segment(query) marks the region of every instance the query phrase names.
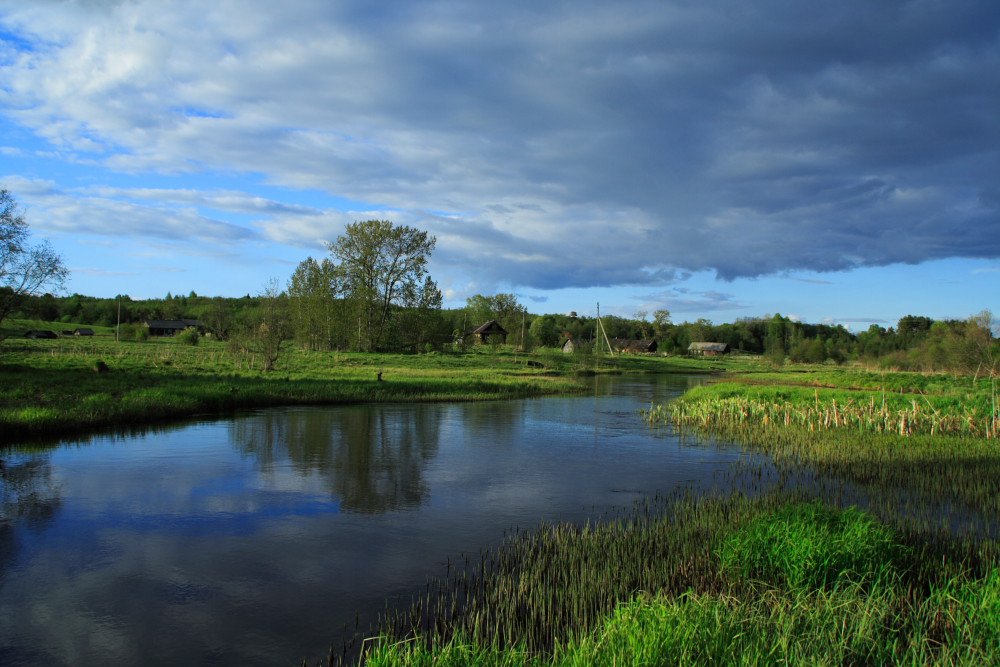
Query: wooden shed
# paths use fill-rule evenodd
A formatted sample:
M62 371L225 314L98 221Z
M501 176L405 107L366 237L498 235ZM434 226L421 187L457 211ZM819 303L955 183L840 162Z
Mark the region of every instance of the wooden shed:
M730 353L731 350L729 345L725 343L705 342L693 342L689 345L688 354L696 356L719 356Z
M496 343L505 344L508 333L496 320L492 320L482 325L473 331L472 334L475 338L476 342L481 344Z
M73 335L78 336L94 336L94 331L90 328L78 328L73 331Z

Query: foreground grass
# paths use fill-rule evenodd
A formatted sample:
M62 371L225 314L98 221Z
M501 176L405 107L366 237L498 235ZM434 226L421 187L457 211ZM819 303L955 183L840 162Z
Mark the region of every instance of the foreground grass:
M552 527L512 538L469 577L464 572L388 622L381 637L367 642L363 662L370 667L480 665L486 667L616 665L680 665L869 664L1000 665L1000 572L995 567L997 545L900 530L854 508L843 509L787 495L772 495L752 500L739 496L698 501L678 498L665 502L655 517L642 510L628 518L588 528ZM597 557L606 549L610 558Z
M680 359L630 357L604 360L576 357L551 350L530 355L518 354L508 348L481 348L462 354L361 354L304 351L288 343L275 371L263 374L252 355L233 355L222 342L206 342L190 347L171 339L116 343L111 332L99 332L95 337L48 340L6 339L0 346L0 446L35 436L71 433L106 426L127 426L198 414L221 414L240 409L293 404L510 399L580 391L579 376L600 373L696 372L713 371L721 366Z

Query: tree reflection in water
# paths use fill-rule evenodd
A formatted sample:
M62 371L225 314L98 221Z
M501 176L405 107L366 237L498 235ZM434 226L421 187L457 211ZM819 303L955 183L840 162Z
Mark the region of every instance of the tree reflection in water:
M22 455L14 454L0 458L0 584L3 580L8 567L16 558L19 545L19 531L23 529L41 531L50 525L61 507L61 499L58 493L58 488L52 477L51 465L47 454L34 454Z
M406 406L396 411L389 406L355 406L332 409L296 409L266 412L235 421L230 428L230 441L243 455L253 457L263 470L286 464L301 475L320 474L325 480L329 491L340 499L340 507L344 511L372 514L417 507L426 500L430 492L423 478L427 463L438 452L440 427L439 416L432 406Z

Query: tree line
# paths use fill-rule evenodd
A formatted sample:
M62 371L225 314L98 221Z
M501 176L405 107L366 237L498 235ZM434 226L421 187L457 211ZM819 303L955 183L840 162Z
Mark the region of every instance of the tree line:
M674 323L668 310L638 311L632 317L565 314L531 314L514 294L473 295L463 308L443 309L441 291L426 269L437 239L420 230L383 220L367 220L348 225L336 241L327 244L329 257L305 258L284 285L273 279L257 294L234 298L168 294L162 299L133 300L127 295L99 299L78 294L60 297L44 290L62 286L68 273L60 258L47 243L30 245L28 227L13 197L4 189L0 191L0 322L8 318L107 326L125 325L129 339L146 337L142 324L154 320L196 320L215 337L265 360L264 368L272 367L287 340L311 350L406 351L454 350L469 343L468 333L494 319L508 332L507 343L522 350L559 347L568 339L591 343L595 349L612 339L657 341L659 353L684 354L692 342L726 343L733 350L765 355L775 365L785 361L818 363L860 358L877 359L897 367L918 370L956 369L997 374L1000 344L992 334L992 315L987 311L962 321L936 321L928 317L907 315L890 328L874 325L857 335L840 325L802 323L777 314L716 324L706 319Z

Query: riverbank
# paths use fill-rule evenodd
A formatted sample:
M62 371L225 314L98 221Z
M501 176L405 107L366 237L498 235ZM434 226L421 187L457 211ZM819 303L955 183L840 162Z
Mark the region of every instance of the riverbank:
M997 664L1000 639L1000 574L995 568L997 542L946 537L938 531L910 531L853 508L842 508L797 494L775 493L752 499L739 495L699 500L680 497L654 500L621 519L587 527L555 526L511 537L501 549L483 555L480 565L429 585L429 592L409 609L390 615L379 637L364 642L364 665L375 667L475 665L485 667L668 664L764 665L779 664L882 664L971 665Z
M995 381L982 379L822 368L739 376L692 390L671 406L653 406L644 414L651 423L735 441L749 449L767 453L777 466L777 489L754 499L741 494L705 499L683 498L649 501L623 519L585 528L558 525L514 537L469 573L464 570L403 613L388 616L379 639L370 641L366 666L431 665L535 666L642 664L888 664L967 665L1000 664L1000 504L994 491L1000 468ZM761 471L750 466L740 472L751 483Z
M0 399L0 446L29 438L74 434L104 427L130 427L162 420L202 414L226 414L241 409L300 404L329 405L368 402L455 401L510 399L580 392L579 377L602 373L712 373L732 365L680 358L628 357L599 360L547 350L528 355L502 347L471 348L464 353L374 354L305 351L290 344L283 351L276 370L265 373L252 369L252 360L230 353L225 343L205 341L193 347L172 339L153 339L143 342L116 342L111 332L99 332L93 337L63 337L53 340L6 339L0 346L0 382L5 389Z

